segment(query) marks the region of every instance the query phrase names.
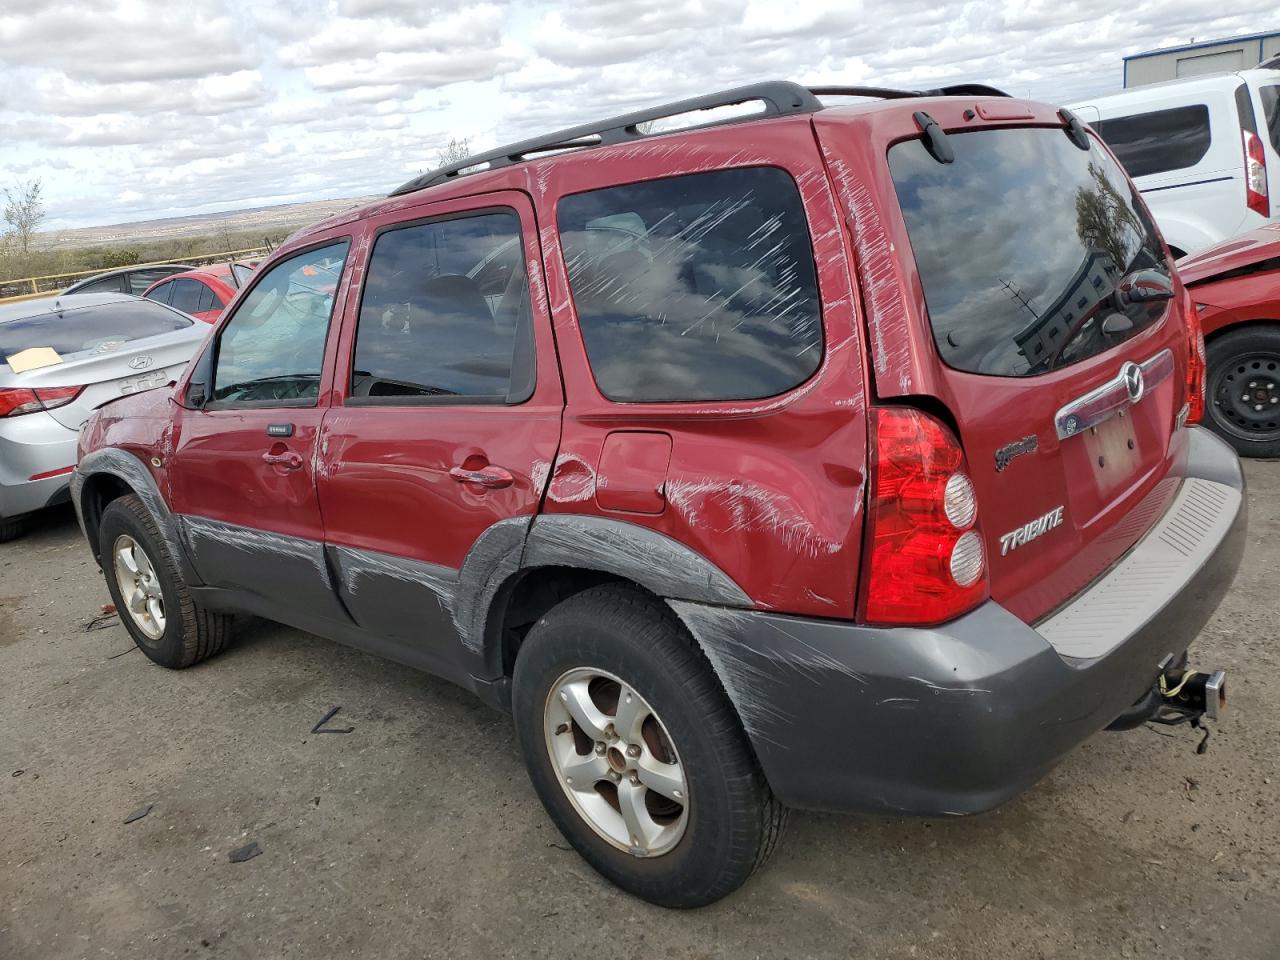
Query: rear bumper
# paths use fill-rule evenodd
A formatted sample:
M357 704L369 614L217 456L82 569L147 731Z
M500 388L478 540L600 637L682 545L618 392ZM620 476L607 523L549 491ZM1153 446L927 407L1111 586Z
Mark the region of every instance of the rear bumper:
M0 518L14 518L65 499L70 479L69 473L33 481L28 478L68 467L75 463L77 434L61 425L46 413L38 412L0 422Z
M1145 570L1141 587L1148 600L1139 621L1119 616L1104 601L1110 592L1134 590L1134 572L1120 563L1041 626L1043 630L1079 605L1092 605L1105 654L1086 659L1064 655L1041 633L993 601L942 627L890 629L670 602L701 643L736 707L774 792L784 803L801 808L961 815L979 812L1004 802L1037 781L1076 745L1108 724L1149 689L1164 658L1184 653L1227 592L1243 554L1247 516L1243 475L1232 450L1202 428L1192 428L1183 472L1186 483L1209 484L1224 497L1221 521L1194 545L1194 558L1164 573ZM1168 513L1126 557L1186 520Z

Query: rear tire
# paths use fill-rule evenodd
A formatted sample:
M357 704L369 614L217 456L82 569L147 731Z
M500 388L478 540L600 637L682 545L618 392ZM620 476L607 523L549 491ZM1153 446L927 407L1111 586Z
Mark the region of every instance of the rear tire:
M104 575L121 620L141 651L155 663L173 669L187 668L220 652L229 640L232 617L205 610L192 599L175 561L151 515L138 497L130 495L113 500L103 512L99 530Z
M554 607L529 631L516 659L512 705L518 736L532 783L552 819L581 856L600 874L633 895L664 907L689 908L712 903L738 888L772 854L786 822L786 809L773 798L732 706L700 651L668 606L636 588L606 584L580 593ZM575 719L586 710L588 724Z
M1229 331L1211 341L1207 349L1206 401L1207 412L1206 424L1231 444L1242 457L1280 458L1280 326L1251 326Z
M0 517L0 543L9 542L22 536L27 530L29 526L29 521L27 517L23 517L4 519Z

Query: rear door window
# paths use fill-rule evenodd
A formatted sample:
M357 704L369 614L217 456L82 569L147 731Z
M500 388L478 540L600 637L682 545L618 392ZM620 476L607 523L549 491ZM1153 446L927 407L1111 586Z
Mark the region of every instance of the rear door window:
M1197 104L1102 120L1093 125L1099 134L1117 156L1131 177L1140 177L1193 167L1203 159L1211 145L1209 109L1207 105Z
M935 342L944 361L959 370L1002 376L1029 376L1060 368L1101 353L1133 336L1163 316L1168 301L1123 305L1115 293L1121 279L1142 269L1170 275L1157 234L1122 170L1098 147L1082 152L1057 128L982 130L948 136L956 154L953 164L938 163L917 138L890 147L889 163L923 288Z
M533 393L532 319L519 218L515 211L506 208L390 229L378 236L369 262L357 328L349 402L368 404L522 402Z
M182 278L173 281L171 285L173 289L168 303L176 309L188 314L193 314L201 310L200 301L204 285L195 280Z
M759 167L686 175L566 196L558 205L558 224L576 310L594 377L601 392L612 401L694 401L755 399L778 395L807 380L822 362L823 344L817 280L809 231L799 191L791 176L779 168Z
M1280 85L1272 84L1259 87L1259 96L1262 103L1267 136L1271 144L1276 151L1280 152Z

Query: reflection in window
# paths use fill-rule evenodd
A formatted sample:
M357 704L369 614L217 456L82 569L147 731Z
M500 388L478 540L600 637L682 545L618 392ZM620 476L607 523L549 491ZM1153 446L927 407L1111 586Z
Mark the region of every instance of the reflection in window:
M511 210L408 226L383 233L375 243L362 296L352 375L353 398L394 402L415 398L463 397L520 402L532 393L531 309L518 215Z
M1208 106L1198 104L1103 120L1093 126L1133 178L1193 167L1204 158L1212 144Z
M797 186L788 174L777 168L749 168L683 176L599 190L567 197L559 203L559 228L575 305L595 379L603 394L618 401L676 401L750 399L777 395L801 383L815 371L822 358L822 330L814 262L807 224Z
M1120 168L1100 150L1079 151L1059 129L1026 128L952 134L956 162L940 165L917 139L890 148L890 165L923 287L935 341L946 363L963 370L1009 377L1040 373L1101 353L1140 331L1164 314L1165 302L1123 306L1113 294L1124 275L1145 268L1169 274L1155 230ZM1112 312L1124 312L1133 325L1128 331L1104 335L1101 322Z
M335 298L349 243L345 241L301 253L277 264L264 275L243 300L220 336L214 381L213 400L225 402L313 402L318 394L325 343Z

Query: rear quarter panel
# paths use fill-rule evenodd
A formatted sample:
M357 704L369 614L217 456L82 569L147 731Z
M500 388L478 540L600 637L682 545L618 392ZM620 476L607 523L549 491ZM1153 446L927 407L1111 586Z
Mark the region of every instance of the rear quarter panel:
M544 508L547 513L588 514L643 525L683 543L718 566L748 594L758 607L814 616L852 617L860 556L866 469L866 386L863 365L864 346L856 324L857 295L851 284L851 252L831 187L815 145L808 118L759 122L619 147L527 165L541 232L541 244L567 400L561 447L551 472ZM613 403L603 396L594 382L579 329L556 225L556 202L564 195L617 184L727 168L764 165L782 167L797 181L808 218L823 308L824 357L815 375L791 391L765 400L679 403ZM669 434L672 448L665 477L656 477L664 503L657 514L603 508L598 498L602 449L610 432L639 430ZM641 472L652 464L622 464Z

